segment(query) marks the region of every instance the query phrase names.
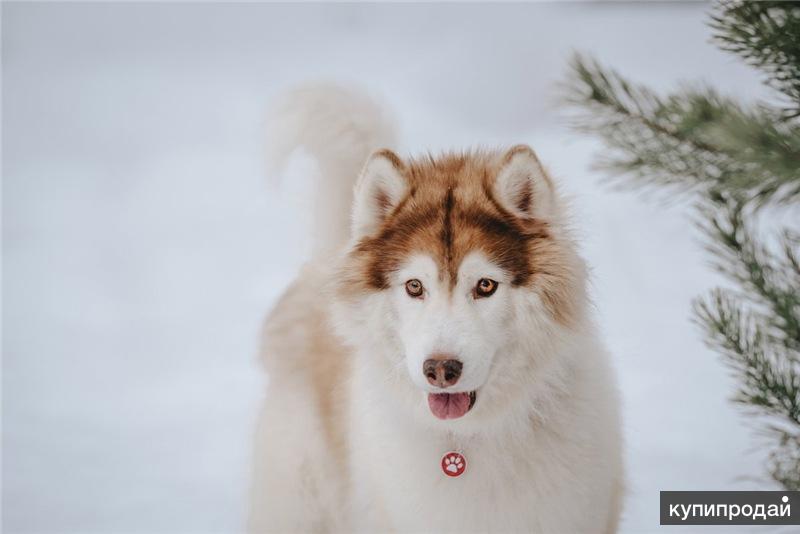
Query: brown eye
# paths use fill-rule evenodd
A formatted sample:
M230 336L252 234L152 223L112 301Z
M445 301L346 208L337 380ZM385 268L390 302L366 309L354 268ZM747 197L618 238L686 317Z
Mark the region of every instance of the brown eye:
M476 298L484 297L488 297L492 295L496 290L499 284L495 281L487 278L482 278L477 282L475 289L475 294Z
M413 279L406 282L405 287L407 294L412 297L417 298L421 297L423 293L423 286L421 282L417 279Z

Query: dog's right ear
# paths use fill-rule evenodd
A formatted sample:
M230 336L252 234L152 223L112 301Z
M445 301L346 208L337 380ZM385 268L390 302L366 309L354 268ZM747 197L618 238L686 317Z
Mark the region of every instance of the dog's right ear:
M352 219L352 234L356 240L375 232L391 211L399 204L406 194L408 186L405 176L405 167L401 159L393 151L386 149L382 149L372 154L367 161L355 186Z

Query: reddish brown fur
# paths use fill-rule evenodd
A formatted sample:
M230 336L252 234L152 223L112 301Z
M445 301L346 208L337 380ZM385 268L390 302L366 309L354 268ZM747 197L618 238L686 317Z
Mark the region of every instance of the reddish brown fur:
M381 151L407 180L409 193L387 215L375 234L362 238L348 255L347 291L372 291L388 289L390 276L411 253L427 253L438 262L441 275L451 287L455 286L459 264L471 251L480 251L511 275L513 286L528 287L539 290L543 300L558 321L569 322L574 308L574 270L568 253L553 235L547 221L515 216L502 206L493 193L493 186L498 172L517 147L501 158L491 153L448 154L438 158L429 157L404 163L389 151ZM523 209L536 202L530 187L524 191L517 207Z

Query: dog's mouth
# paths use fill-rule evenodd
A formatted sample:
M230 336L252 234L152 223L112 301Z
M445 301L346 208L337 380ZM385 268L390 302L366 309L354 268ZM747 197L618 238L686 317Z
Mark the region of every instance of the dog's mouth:
M449 393L428 393L428 403L431 411L438 419L456 419L461 417L471 410L476 401L476 390L471 392Z

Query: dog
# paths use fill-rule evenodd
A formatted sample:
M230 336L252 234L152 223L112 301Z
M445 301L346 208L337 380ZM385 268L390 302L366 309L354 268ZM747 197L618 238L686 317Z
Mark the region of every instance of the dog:
M385 110L368 96L345 88L317 85L297 89L284 98L273 118L272 160L280 162L300 145L316 158L323 176L316 201L315 246L312 258L275 306L265 323L262 358L269 381L256 432L249 530L256 532L445 532L611 533L617 530L623 499L623 468L618 394L608 355L593 324L586 290L587 270L570 233L564 202L533 150L526 145L404 159L386 147L395 145L394 125Z

